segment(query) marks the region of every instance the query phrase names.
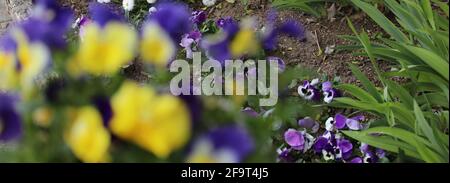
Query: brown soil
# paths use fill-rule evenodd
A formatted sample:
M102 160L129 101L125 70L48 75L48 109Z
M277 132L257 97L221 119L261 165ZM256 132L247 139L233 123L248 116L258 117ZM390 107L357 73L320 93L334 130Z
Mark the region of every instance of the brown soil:
M279 49L271 55L284 59L289 66L293 66L307 67L313 69L317 69L320 74L325 74L331 79L335 76L339 76L344 83L359 83L352 74L348 66L349 62L355 64L374 82L378 82L375 75L372 65L366 57L356 56L349 52L337 50L330 54L323 53L327 47L334 46L350 45L350 43L338 37L341 35L353 35L345 20L346 15L350 18L358 31L365 30L371 36L381 31L369 18L358 12L353 12L351 8L345 8L339 9L333 22L326 17L319 18L296 11L286 10L279 11L278 22L282 22L288 20L294 20L303 24L307 31L307 41L302 41L294 40L291 38L281 38L279 42ZM233 4L228 3L224 1L216 6L208 9L210 18L217 18L230 16L238 20L248 16L254 17L261 27L265 22L267 14L270 9L270 4L266 2L257 0L249 0L250 4L246 7L239 1ZM89 0L59 0L63 5L73 8L77 15L86 14ZM384 72L389 69L388 64L380 61L379 65ZM129 68L140 72L134 66ZM319 55L319 46L322 51ZM127 71L128 75L134 75Z
M88 10L88 5L91 0L57 0L62 6L71 8L74 12L77 17L81 15L87 14Z
M348 25L345 16L349 16L357 30L364 30L368 32L369 36L381 31L369 18L360 13L355 13L349 8L345 9L338 12L334 21L330 21L327 17L319 18L296 11L286 10L279 11L278 22L282 22L288 20L294 20L302 23L307 31L307 41L301 41L288 38L284 38L280 39L278 49L273 55L284 59L287 64L291 66L297 66L317 69L319 73L328 75L330 80L335 76L341 77L341 81L347 83L360 83L355 78L348 67L348 63L356 64L372 81L378 82L372 66L370 62L366 57L358 56L354 56L353 53L342 51L336 51L330 54L323 53L326 47L348 45L351 43L338 37L341 35L354 35ZM255 17L261 26L264 24L267 14L270 9L270 4L256 0L250 0L250 4L246 7L238 2L232 4L224 2L216 8L211 10L212 16L216 18L230 16L236 19L241 19L247 16ZM380 61L379 65L383 71L389 70L388 64ZM319 56L319 45L322 52Z

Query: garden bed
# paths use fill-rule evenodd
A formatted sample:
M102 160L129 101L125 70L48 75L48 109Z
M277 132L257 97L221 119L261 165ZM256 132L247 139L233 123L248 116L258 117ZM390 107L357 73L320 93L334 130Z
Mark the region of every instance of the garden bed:
M6 151L0 151L0 162L253 162L326 163L448 162L449 95L448 44L448 3L433 0L395 1L368 1L348 0L332 3L318 1L307 5L304 1L276 0L217 1L213 0L146 3L148 1L118 0L92 2L88 0L37 0L35 6L29 7L29 1L7 0L9 17L3 20L14 21L0 39L0 147L11 147ZM229 74L229 61L234 64Z

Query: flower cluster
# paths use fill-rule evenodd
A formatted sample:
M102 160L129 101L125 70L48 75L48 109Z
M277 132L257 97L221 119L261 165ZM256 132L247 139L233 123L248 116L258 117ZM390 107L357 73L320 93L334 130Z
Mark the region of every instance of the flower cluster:
M378 162L386 156L383 150L371 147L366 144L362 143L358 153L355 143L345 138L339 130L361 130L368 126L360 122L364 120L364 116L357 116L352 118L348 118L341 114L336 114L334 118L332 117L328 118L325 124L321 124L309 117L303 118L298 121L299 130L291 128L284 133L284 141L289 146L278 150L279 156L279 160L285 162L295 162L294 152L300 152L300 158L308 153L309 153L316 157L325 161L329 161L349 163L374 163Z
M310 81L305 80L302 85L299 86L297 90L298 94L303 98L307 100L316 101L316 102L320 101L323 96L323 101L326 103L330 103L332 102L334 98L338 97L342 96L341 95L340 91L334 88L333 87L333 83L329 81L323 82L321 85L320 90L318 86L319 84L319 79L314 79Z
M303 26L293 21L275 24L276 13L271 12L265 26L258 28L255 19L249 18L238 21L228 17L210 20L205 10L191 11L185 4L159 0L137 25L129 21L135 5L134 0L124 0L122 6L127 11L116 11L111 0L98 0L89 5L89 13L74 20L72 11L57 5L55 0L38 0L30 17L23 22L19 22L0 38L0 143L19 143L23 141L42 141L42 149L57 153L67 153L82 162L119 162L129 160L122 154L143 155L139 160L187 162L246 162L258 147L265 146L270 140L273 130L264 125L274 124L282 119L291 118L290 114L284 114L283 106L257 107L251 97L234 95L230 97L185 95L177 96L169 94L168 87L171 74L167 67L172 61L185 54L187 59L192 59L195 51L205 51L208 58L223 62L230 59L256 58L278 63L278 74L289 73L285 63L281 58L267 54L275 54L279 36L289 36L303 41L305 34ZM279 160L292 162L309 155L326 161L347 162L379 162L387 156L382 150L362 144L358 151L356 143L344 137L341 130L364 130L367 126L363 116L349 117L338 114L322 123L317 122L319 118L308 117L298 120L295 128L281 128L277 130L286 130L283 135L283 146L279 150ZM305 81L298 88L298 94L305 99L329 103L341 94L329 81L321 83L317 80ZM255 77L261 74L256 67L251 67L235 77ZM144 75L145 79L128 77L127 73L139 64L144 65L136 71L139 76ZM283 96L279 100L298 99L298 96ZM217 1L202 1L206 6L213 6ZM237 89L237 82L232 82L234 93ZM296 103L289 109L304 104ZM156 0L147 0L152 5ZM61 141L61 145L50 144ZM217 82L227 76L222 75ZM22 135L23 131L31 134ZM65 149L60 151L55 148Z

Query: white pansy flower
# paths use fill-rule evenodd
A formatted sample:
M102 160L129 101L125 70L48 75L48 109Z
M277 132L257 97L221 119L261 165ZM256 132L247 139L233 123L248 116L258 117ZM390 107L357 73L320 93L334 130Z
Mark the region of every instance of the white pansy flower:
M157 0L147 0L148 3L151 4L155 3Z
M134 0L123 0L123 6L124 10L129 11L131 11L134 7L135 3Z
M204 5L209 7L215 5L216 1L217 0L202 0L202 2Z
M149 14L151 14L157 11L157 8L153 7L150 7L149 10Z
M98 3L110 3L111 0L97 0Z

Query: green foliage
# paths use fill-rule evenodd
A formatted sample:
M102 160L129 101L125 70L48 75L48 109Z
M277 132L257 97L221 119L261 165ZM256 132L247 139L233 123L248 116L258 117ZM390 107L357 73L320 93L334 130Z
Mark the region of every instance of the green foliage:
M273 0L272 4L275 8L282 9L291 9L305 12L311 14L315 16L321 16L322 14L318 9L320 8L323 2L328 1L326 0Z
M373 146L397 153L403 153L407 156L426 162L449 162L448 118L449 86L449 63L448 4L443 4L437 1L423 0L400 1L390 0L385 0L384 3L395 16L396 23L393 22L372 5L358 0L351 0L354 4L365 12L388 34L390 38L381 38L377 40L377 44L370 42L366 32L358 33L349 20L349 25L357 36L345 38L354 41L359 41L359 46L349 48L364 50L365 55L369 57L377 73L379 79L382 83L382 88L376 88L355 66L349 65L356 78L360 80L366 91L355 86L343 85L339 87L355 98L340 98L332 105L340 107L348 107L373 113L389 126L376 127L360 132L348 131L344 134ZM390 61L396 69L383 73L378 70L377 61L381 59ZM403 78L402 84L392 81L392 77Z

